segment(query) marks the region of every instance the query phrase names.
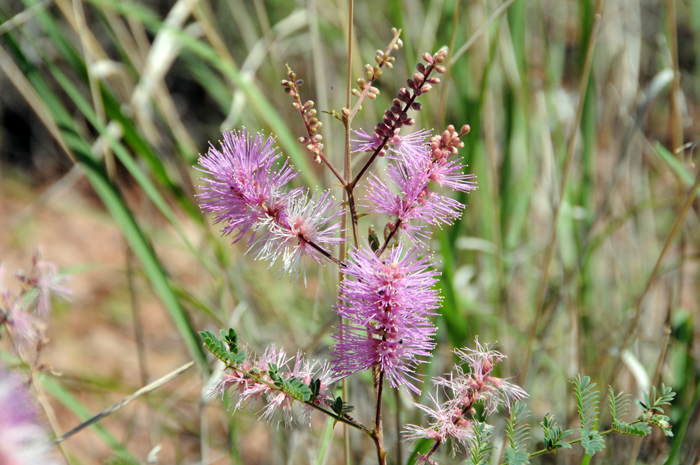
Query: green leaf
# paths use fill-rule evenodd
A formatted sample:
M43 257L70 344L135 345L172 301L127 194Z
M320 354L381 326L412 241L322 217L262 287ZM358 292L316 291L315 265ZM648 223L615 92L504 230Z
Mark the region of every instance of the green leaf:
M621 434L635 436L644 436L650 433L651 429L648 425L642 424L636 425L632 425L626 422L622 419L629 411L630 400L631 396L622 392L615 395L613 389L609 385L609 392L608 399L610 407L612 423L612 429Z
M545 447L549 452L561 448L571 448L571 446L568 442L564 442L563 439L573 433L573 429L563 430L561 428L550 414L546 414L540 424L542 425L544 432L544 437L543 442Z
M335 400L331 407L333 411L339 416L343 416L348 413L355 409L354 407L345 403L339 395Z
M525 405L517 401L511 410L506 429L506 434L509 440L509 444L505 448L504 460L507 465L524 465L529 464L529 453L527 452L528 440L530 439L529 432L530 427L525 420L530 415L525 410Z
M577 409L579 413L582 428L593 431L597 429L598 419L598 391L594 391L595 383L591 383L591 380L589 376L581 377L579 374L575 380L568 380L574 387L574 392L577 402Z
M590 430L587 428L581 428L577 431L581 434L581 444L584 449L586 455L593 456L596 452L601 451L605 448L605 444L603 438L596 429Z
M208 331L201 331L199 334L203 341L206 348L215 356L222 361L227 365L231 363L229 355L229 351L225 343L219 339L212 333Z
M484 465L489 463L489 459L490 453L493 448L491 445L491 436L492 428L485 423L474 421L473 428L474 438L468 451L469 453L468 463L472 465Z

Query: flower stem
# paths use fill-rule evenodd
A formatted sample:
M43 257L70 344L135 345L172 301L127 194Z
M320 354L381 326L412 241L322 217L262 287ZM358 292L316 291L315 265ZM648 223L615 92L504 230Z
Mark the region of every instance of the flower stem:
M376 256L380 257L386 249L388 245L392 239L397 233L401 224L402 220L398 219L395 226L391 231L387 237L383 245L376 251Z
M384 371L380 369L375 379L376 403L376 414L373 440L374 439L378 457L379 465L386 465L386 457L387 453L384 449L382 423L382 401L383 393Z
M369 429L346 414L342 415L338 415L334 412L327 410L311 401L303 401L295 397L290 393L280 388L263 377L252 373L229 364L227 368L238 372L246 376L255 381L266 385L270 388L277 391L282 392L290 396L296 400L305 404L331 417L335 420L360 430L374 439L375 432Z

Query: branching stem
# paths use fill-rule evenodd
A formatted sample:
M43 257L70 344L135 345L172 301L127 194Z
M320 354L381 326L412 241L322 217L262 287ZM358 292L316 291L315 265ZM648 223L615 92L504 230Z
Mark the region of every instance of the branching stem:
M340 416L334 412L327 410L311 401L303 401L291 396L296 400L314 408L338 421L355 428L367 434L374 439L374 432L362 424L356 421L347 414ZM255 381L263 384L276 391L282 392L290 396L290 394L273 383L260 376L239 368L228 363L226 368L228 368L235 371Z

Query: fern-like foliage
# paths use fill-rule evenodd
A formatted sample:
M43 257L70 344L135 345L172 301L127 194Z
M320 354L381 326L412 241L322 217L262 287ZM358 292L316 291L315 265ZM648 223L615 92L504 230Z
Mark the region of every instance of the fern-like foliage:
M614 390L609 386L608 400L610 407L612 422L612 430L620 434L643 437L651 432L651 428L646 424L642 423L636 424L631 424L626 422L622 419L629 411L630 400L631 396L622 392L615 395Z
M343 401L341 397L337 397L331 406L332 410L340 417L344 416L353 410L354 410L354 406L349 405Z
M529 464L529 454L527 451L527 443L530 438L529 433L530 426L525 419L530 415L525 410L525 405L518 401L514 405L511 410L506 429L506 434L509 440L509 443L505 450L504 460L507 465L524 465Z
M199 334L208 350L215 356L222 361L228 366L237 366L245 362L246 356L245 349L238 346L238 337L234 329L229 329L228 332L221 330L222 341L209 331L201 331Z
M649 394L644 393L644 401L636 400L637 405L644 411L638 418L637 421L658 426L666 436L673 436L672 427L670 423L670 419L664 413L663 405L670 405L676 394L671 388L662 384L662 391L660 396L655 386Z
M577 402L577 409L579 413L582 428L593 430L597 429L598 417L598 391L594 391L595 383L591 383L591 379L587 376L581 377L579 374L576 379L568 381L574 386L574 392Z
M586 455L592 456L597 452L603 450L605 446L604 441L602 437L597 430L598 420L598 392L593 389L596 385L588 376L582 377L579 374L576 379L568 381L574 386L574 392L577 402L577 409L579 413L581 424L581 428L578 430L581 436L581 444L583 447Z
M489 463L490 452L493 448L491 445L491 436L492 428L485 423L474 421L473 426L474 437L468 450L468 459L466 463L473 465L485 465Z
M564 442L563 439L573 433L573 429L564 430L559 426L552 415L546 414L540 424L543 426L544 436L543 442L546 450L551 451L562 448L571 448L571 446L568 442Z

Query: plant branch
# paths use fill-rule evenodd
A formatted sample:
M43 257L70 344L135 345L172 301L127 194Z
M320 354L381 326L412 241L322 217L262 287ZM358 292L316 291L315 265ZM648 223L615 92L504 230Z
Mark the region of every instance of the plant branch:
M375 379L376 399L374 437L373 437L377 451L378 459L380 465L386 465L386 456L387 454L384 448L383 442L382 409L383 387L384 381L384 371L380 369Z
M378 60L377 66L372 71L372 75L368 82L363 83L365 86L357 101L344 122L346 126L350 125L356 114L359 110L364 99L372 89L372 85L381 75L380 69L386 64L391 62L394 60L389 60L391 51L398 47L399 38L401 33L401 29L391 31L395 34L392 40L383 55ZM348 95L347 104L348 109L351 102ZM348 81L348 91L350 88L350 78Z
M306 150L314 155L314 161L318 164L324 163L336 177L344 187L346 181L333 165L323 152L324 146L322 142L323 138L318 132L322 124L316 117L316 110L313 109L314 103L312 100L302 103L298 87L304 83L301 79L297 80L296 72L295 74L287 64L287 72L289 80L284 80L280 83L285 87L285 92L289 94L294 100L292 106L299 111L301 117L304 123L308 137L300 137L298 142L306 145Z
M383 245L376 251L376 254L379 258L383 253L392 239L396 234L397 233L402 222L402 220L398 219L395 226L391 231L387 237Z
M319 246L315 243L306 239L305 239L301 234L297 236L299 240L304 242L320 253L325 257L337 264L341 268L347 265L339 259L335 257L329 252Z
M236 371L257 382L264 384L270 388L288 395L294 399L307 405L331 417L335 420L355 428L367 434L374 439L374 432L362 424L356 421L346 414L340 416L335 413L325 409L311 401L303 401L293 396L291 393L287 392L261 376L252 373L235 366L227 364L226 368Z

